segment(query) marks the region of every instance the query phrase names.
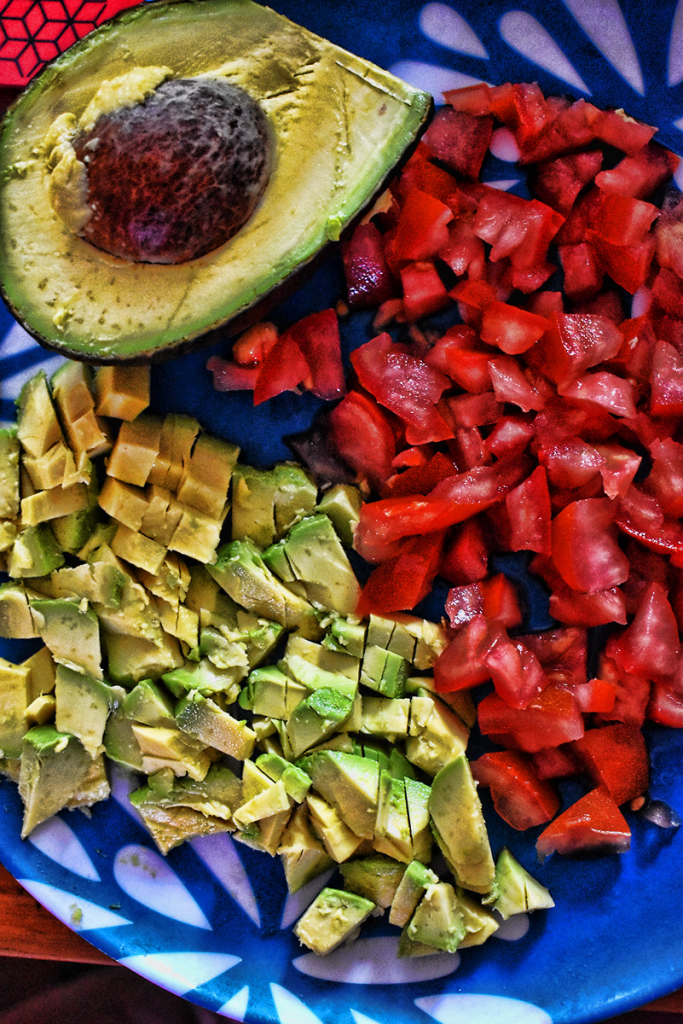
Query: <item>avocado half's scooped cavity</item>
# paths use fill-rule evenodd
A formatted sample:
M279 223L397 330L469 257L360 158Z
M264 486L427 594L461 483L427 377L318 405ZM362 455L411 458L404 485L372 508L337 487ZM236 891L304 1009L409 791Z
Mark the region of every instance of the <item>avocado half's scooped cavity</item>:
M126 11L66 51L29 85L5 118L0 135L0 280L3 296L19 321L42 343L73 358L99 363L150 360L176 354L204 339L216 328L232 334L273 306L303 269L363 211L421 132L433 107L429 96L251 0L153 1Z
M200 257L226 242L248 221L267 184L271 161L271 145L267 118L257 103L242 89L221 79L192 78L163 81L143 102L102 113L87 131L80 130L72 142L76 157L86 168L89 215L80 234L99 249L129 261L176 264Z

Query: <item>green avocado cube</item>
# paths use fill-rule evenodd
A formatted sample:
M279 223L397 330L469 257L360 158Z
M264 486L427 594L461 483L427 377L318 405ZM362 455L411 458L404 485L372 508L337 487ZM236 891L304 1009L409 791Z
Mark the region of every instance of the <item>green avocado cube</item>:
M17 428L13 426L0 429L0 519L7 519L14 520L19 516L20 504L20 444L17 435Z
M389 923L403 928L407 924L424 894L429 887L438 883L438 877L433 871L417 860L413 860L405 868L392 900L389 917Z
M336 751L321 751L307 759L306 769L312 780L313 788L335 808L346 825L359 837L373 840L377 813L380 769L378 762L367 758Z
M26 712L30 702L31 694L30 680L31 676L30 666L14 664L0 657L0 757L12 759L19 758L22 750L23 738L28 728L26 717Z
M321 742L341 727L351 714L354 700L337 687L323 687L315 690L297 705L287 720L286 732L293 758L298 758L313 746Z
M466 756L462 754L442 768L432 782L429 800L429 807L434 833L458 884L466 889L482 893L490 893L494 887L495 869L485 822L478 794Z
M326 514L330 519L343 544L350 548L353 546L354 533L359 521L362 502L362 496L359 488L351 484L337 484L330 487L323 495L314 511Z
M407 663L402 657L383 648L373 645L367 645L363 657L360 680L361 684L388 697L402 698L405 691L405 682L407 678Z
M458 891L458 903L463 916L463 921L467 932L460 943L460 948L483 944L499 927L499 922L493 914L485 907L478 903L466 893Z
M112 689L108 684L101 680L58 664L56 671L55 695L56 703L55 725L59 732L72 734L78 738L84 747L93 758L102 751L103 738L107 720L115 699Z
M10 581L0 585L0 636L7 638L22 639L32 638L38 636L30 609L29 598L25 586L20 582Z
M61 733L52 725L36 726L25 734L22 749L19 782L19 792L24 804L24 815L21 836L25 839L37 825L51 817L64 807L72 796L83 784L91 768L92 758L77 739L70 735Z
M28 526L20 530L8 554L7 571L12 578L34 578L43 577L64 564L64 556L48 523L43 522Z
M378 792L378 803L373 844L375 849L407 864L413 859L414 854L406 798L405 786L403 780L393 778L387 770L381 770Z
M286 539L285 552L296 580L303 584L308 600L317 606L345 615L354 614L360 594L360 588L347 556L329 518L323 514L316 514L300 521L291 529Z
M251 754L256 740L256 734L247 726L246 722L237 720L219 707L212 699L204 697L197 691L193 691L178 703L175 716L178 727L194 739L206 745L242 761L246 760Z
M375 908L375 904L370 900L354 894L330 888L324 888L294 926L294 931L301 943L320 956L329 954L354 933L367 918Z
M159 684L150 679L140 681L126 696L122 704L123 713L126 717L150 726L172 726L174 722L174 709L172 700Z
M286 720L299 703L305 698L309 691L306 687L289 678L279 669L273 666L265 666L253 670L249 675L247 687L247 699L249 706L254 713L272 718Z
M282 835L277 852L281 859L289 893L296 892L309 882L333 866L334 862L312 830L310 823L308 806L304 803L295 809Z
M345 652L360 660L363 656L366 639L366 625L363 621L355 622L341 616L337 616L331 622L327 636L323 639L323 645L334 651Z
M490 896L484 901L491 904L504 920L515 914L530 912L537 909L547 909L554 906L554 902L547 888L533 878L511 853L508 848L503 848L498 857L495 870L495 882Z
M405 870L405 865L388 856L375 854L370 856L345 862L340 867L346 890L364 897L384 909L391 906Z
M33 599L31 603L31 609L37 629L47 647L51 650L54 660L76 671L82 672L101 680L103 676L101 656L99 621L95 612L89 608L83 609L80 603L64 599Z
M186 661L184 665L162 674L162 679L173 695L179 698L186 694L196 692L206 697L223 693L230 702L235 700L239 691L237 685L242 678L246 677L247 671L246 666L239 666L229 669L219 669L206 658L201 658L199 662Z
M427 889L405 929L406 937L412 942L417 942L447 952L455 952L466 934L466 929L456 893L452 885L444 882L438 882Z

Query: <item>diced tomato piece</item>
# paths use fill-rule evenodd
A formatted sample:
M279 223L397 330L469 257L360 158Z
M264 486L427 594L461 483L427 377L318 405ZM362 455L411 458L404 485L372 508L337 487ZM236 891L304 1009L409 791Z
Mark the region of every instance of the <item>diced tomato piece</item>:
M490 453L498 458L503 458L524 452L534 435L533 427L527 416L511 414L500 418L484 442L484 446Z
M559 246L558 251L564 275L564 290L569 298L576 301L582 301L596 294L603 286L604 272L593 248L586 242L580 242L575 244Z
M462 427L473 427L496 423L502 414L502 408L492 391L476 395L460 395L446 399L451 418L456 425Z
M607 714L613 711L616 701L617 689L614 683L596 677L571 689L582 713L587 714L598 713Z
M511 639L503 632L484 657L484 663L488 669L497 694L511 707L517 709L525 708L545 689L549 681L535 654L517 639ZM488 621L492 623L498 620L487 614ZM486 614L486 588L484 605Z
M614 520L619 530L638 541L650 550L679 559L683 556L683 528L679 522L665 519L662 508L656 498L647 494L633 484L618 502Z
M395 226L398 222L401 204L405 203L412 192L419 191L437 199L450 208L453 213L459 213L462 207L461 196L457 181L451 173L433 163L430 158L430 154L426 146L420 144L397 179L392 184L392 188L399 200Z
M630 155L637 155L649 142L657 129L633 118L625 114L623 110L611 110L604 112L596 126L596 135L605 142Z
M425 357L426 363L444 374L470 394L480 394L491 390L491 382L488 366L489 352L477 347L478 341L472 328L466 325L458 325L450 328L441 338L436 341Z
M310 315L295 323L288 331L301 352L310 370L311 383L306 385L318 397L325 400L333 400L340 397L346 393L345 376L341 358L341 346L338 322L336 312L331 308Z
M683 690L673 685L667 680L655 680L652 685L651 697L647 709L647 717L651 720L662 725L675 728L683 728Z
M523 709L512 708L495 692L483 698L478 707L478 720L481 733L503 746L532 753L547 747L556 746L580 738L584 732L583 720L575 700L567 690L556 684L549 684Z
M540 779L567 778L577 774L581 769L576 757L572 752L572 743L555 747L544 748L534 753L531 757L535 772Z
M462 318L477 329L480 327L484 310L493 302L497 301L497 294L494 287L486 281L468 279L460 282L453 287L449 294L458 304Z
M422 138L423 143L434 157L453 170L467 178L474 179L478 178L484 158L489 147L493 126L493 119L489 116L475 116L469 113L457 110L450 106L444 106L437 111L427 131Z
M506 402L518 406L522 411L527 412L534 410L539 411L543 409L549 396L531 383L519 362L511 356L501 356L488 360L488 368L496 399L501 403Z
M530 140L536 138L553 116L553 112L537 83L519 83L511 86L506 94L494 92L492 98L492 108L497 117L512 131L521 148Z
M577 437L563 439L548 446L538 446L538 460L546 469L550 483L556 488L567 489L582 487L598 476L604 464L604 458L596 448Z
M617 246L598 235L589 231L589 239L599 258L604 270L614 282L633 295L645 284L651 267L655 246L655 235L648 235L640 243L630 246Z
M554 852L566 855L571 855L601 852L619 853L630 849L631 834L630 829L614 800L606 788L598 787L579 799L553 821L540 835L536 844L537 855L542 862Z
M572 311L576 313L584 313L602 316L611 321L618 327L622 324L625 314L621 297L615 289L609 288L604 288L595 295L580 302L574 301Z
M586 683L587 643L587 634L585 629L571 628L560 628L522 636L519 638L529 649L534 651L550 681L570 688Z
M453 502L455 507L453 523L460 522L502 500L507 492L517 485L528 473L530 468L527 459L522 458L502 459L494 465L476 468L443 481L430 492L431 498Z
M649 678L630 674L619 668L613 659L604 652L600 655L598 670L599 677L615 685L616 693L614 707L608 712L602 713L597 716L598 721L630 723L639 727L642 726L650 697L651 685Z
M451 460L441 452L437 452L424 462L390 478L381 489L381 497L396 497L408 495L423 495L429 492L436 484L458 471Z
M502 572L481 581L481 587L483 594L483 611L487 619L498 623L506 629L512 629L521 625L524 620L515 586Z
M347 288L349 304L356 308L376 307L398 294L398 286L385 257L382 241L382 235L374 223L370 222L358 225L349 239L342 246L342 256Z
M633 419L636 415L636 409L633 388L629 381L606 371L599 370L592 373L583 375L570 384L558 389L565 398L590 402L603 407L613 415Z
M254 389L254 405L260 404L287 390L294 390L301 384L310 380L311 370L297 342L295 334L291 328L281 334L268 352L260 366Z
M381 404L396 414L410 427L415 428L416 437L412 431L406 431L406 438L409 444L443 440L452 435L452 431L436 410L436 404L450 383L448 378L411 353L407 346L393 342L390 336L384 332L351 353L351 361L361 384Z
M235 363L242 367L254 367L261 364L277 339L278 331L275 325L269 322L259 322L248 328L232 345L232 357Z
M510 546L513 551L532 551L549 556L551 549L550 497L545 469L539 465L529 477L507 494L505 500L511 529Z
M649 446L652 457L652 468L643 486L646 491L656 497L668 518L676 519L683 516L683 445L670 438L657 439Z
M341 458L358 474L369 481L374 488L378 489L391 473L392 463L396 450L396 437L390 421L374 399L360 391L350 391L328 415L332 441Z
M479 116L491 113L492 103L491 88L484 82L469 86L448 90L443 93L444 101L456 110Z
M654 581L644 592L634 620L620 637L618 643L618 658L615 652L612 656L617 664L630 674L648 676L669 676L676 670L680 654L680 648L677 622L663 586Z
M589 594L619 586L628 578L628 562L616 541L613 526L613 512L608 499L589 498L571 503L556 516L552 523L552 555L554 563L563 579L572 589Z
M596 444L595 447L603 461L600 471L606 496L611 499L622 497L626 494L640 466L642 459L636 453L617 444Z
M453 439L447 442L449 453L457 465L463 472L474 468L491 464L493 460L490 451L485 447L481 431L476 425L471 427L456 427Z
M500 628L488 622L483 615L476 615L462 626L436 661L434 667L434 682L437 692L449 692L471 688L490 679L490 673L485 663L486 656L501 634ZM504 707L508 706L501 701Z
M634 157L626 157L614 167L596 174L595 184L604 192L644 199L650 195L670 178L680 164L680 158L664 147L654 142L648 142Z
M554 325L526 355L533 358L532 365L536 366L560 386L568 386L588 369L616 355L623 342L623 336L614 323L603 317L587 314L554 314Z
M592 150L557 158L537 165L530 170L530 181L532 190L537 197L545 203L566 216L571 209L578 195L587 184L594 179L602 166L603 156L601 150Z
M654 347L652 359L651 382L650 412L652 416L683 416L683 356L672 345L659 340Z
M252 366L244 366L232 361L222 359L217 356L212 356L207 362L207 368L213 375L213 385L216 390L223 391L254 390L260 367L256 365Z
M392 264L398 268L408 263L432 259L449 241L448 225L454 216L450 207L427 193L413 188L406 196L400 212L399 220L391 240L391 253L387 254Z
M683 273L683 253L681 245L681 221L683 214L683 203L679 197L678 201L666 206L656 225L656 244L657 260L660 267L669 269L679 276Z
M534 419L534 427L536 438L535 446L546 447L572 437L579 437L591 444L608 440L617 430L617 421L605 410L599 407L565 401L559 395L545 411L540 412Z
M390 542L425 532L430 533L436 530L445 529L462 520L457 518L460 512L449 499L418 495L395 496L364 504L361 510L360 521L356 532L362 544L367 536L382 543Z
M587 730L582 738L573 743L572 748L578 755L596 786L604 786L611 794L616 804L620 805L642 794L647 790L649 782L649 762L644 737L638 727L627 723L616 724Z
M472 775L480 786L490 789L494 806L500 817L515 829L524 830L550 821L560 808L560 799L555 789L549 782L539 779L535 772L530 758L514 751L486 753L471 763Z
M482 586L478 581L469 584L453 587L449 592L445 604L445 609L451 628L455 630L464 625L478 615L483 615L484 607L484 596Z
M616 372L631 379L635 378L640 382L649 384L652 356L653 350L657 340L650 318L647 314L639 317L624 321L620 325L624 340L620 350L613 359L609 361L609 366Z
M484 579L488 571L488 547L484 531L479 518L475 516L463 523L447 546L439 571L446 580L457 585L470 584Z
M425 260L409 264L400 270L400 275L403 292L403 309L408 322L413 322L433 314L449 305L448 293L432 261Z
M485 308L481 325L480 334L482 341L496 346L504 352L510 354L517 354L525 351L538 341L550 326L550 322L545 318L517 307L501 302L495 301Z
M591 229L609 244L620 247L631 247L639 245L644 239L652 224L659 215L659 210L652 204L626 196L606 193L602 193L598 211L592 222Z
M445 535L443 530L410 538L403 543L398 554L378 566L371 574L362 590L356 612L361 617L413 609L430 591L440 563Z
M569 626L591 627L613 623L626 624L626 607L624 593L617 587L586 594L577 592L561 581L554 583L549 602L549 612L552 617Z
M484 273L485 265L485 254L484 243L474 233L472 225L473 217L467 218L461 215L449 225L448 242L438 253L438 258L447 264L456 276L460 277L467 273L472 277L479 277Z
M519 162L525 164L549 160L585 148L596 136L596 127L603 115L595 106L583 100L579 100L561 109L535 139L526 142Z

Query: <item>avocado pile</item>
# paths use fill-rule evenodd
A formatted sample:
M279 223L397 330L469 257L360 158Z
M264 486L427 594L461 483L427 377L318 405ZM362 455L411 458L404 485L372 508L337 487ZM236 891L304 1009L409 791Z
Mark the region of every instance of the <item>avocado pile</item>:
M41 639L44 646L20 665L0 659L0 768L17 783L24 805L23 837L62 808L88 808L109 795L106 759L144 777L130 799L163 854L192 837L228 831L245 844L280 858L291 893L340 864L340 888L324 888L294 928L301 941L321 955L337 947L378 907L402 930L400 954L410 956L482 943L498 926L500 916L553 905L549 895L505 850L494 864L480 803L465 752L475 712L468 693L436 696L430 670L448 640L443 627L410 615L355 617L359 587L347 555L361 504L358 489L342 484L322 493L300 466L286 462L266 471L240 464L237 446L206 433L191 416L149 414L149 368L105 365L94 373L84 363L66 362L49 381L42 372L26 384L18 401L17 425L0 432L0 558L11 579L0 587L0 636ZM439 849L451 880L441 880L429 865Z

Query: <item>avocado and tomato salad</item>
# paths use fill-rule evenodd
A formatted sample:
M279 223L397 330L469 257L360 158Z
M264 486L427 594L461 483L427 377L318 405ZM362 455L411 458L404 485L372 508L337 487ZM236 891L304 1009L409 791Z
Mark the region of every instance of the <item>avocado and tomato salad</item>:
M156 0L125 11L67 50L34 79L6 115L0 135L0 286L12 313L38 341L73 358L98 363L151 360L179 353L217 328L244 323L276 300L292 277L308 265L358 217L424 128L432 112L432 97L251 0Z
M24 805L23 837L61 809L89 809L109 796L108 766L114 763L138 778L129 798L160 851L166 854L189 838L222 833L280 860L291 893L334 867L339 875L320 891L294 928L301 942L323 956L351 937L370 914L383 913L401 930L400 955L417 956L483 943L508 915L552 906L552 897L505 848L495 860L466 749L476 712L469 693L438 696L432 669L449 642L445 626L411 614L357 616L360 587L347 552L359 520L363 497L355 485L339 484L322 491L302 466L290 461L263 470L241 463L237 446L207 433L192 416L148 411L150 367L65 362L48 381L43 371L27 382L19 398L16 425L0 433L1 559L10 580L0 585L0 636L41 641L36 652L21 664L0 660L0 771L16 782Z

